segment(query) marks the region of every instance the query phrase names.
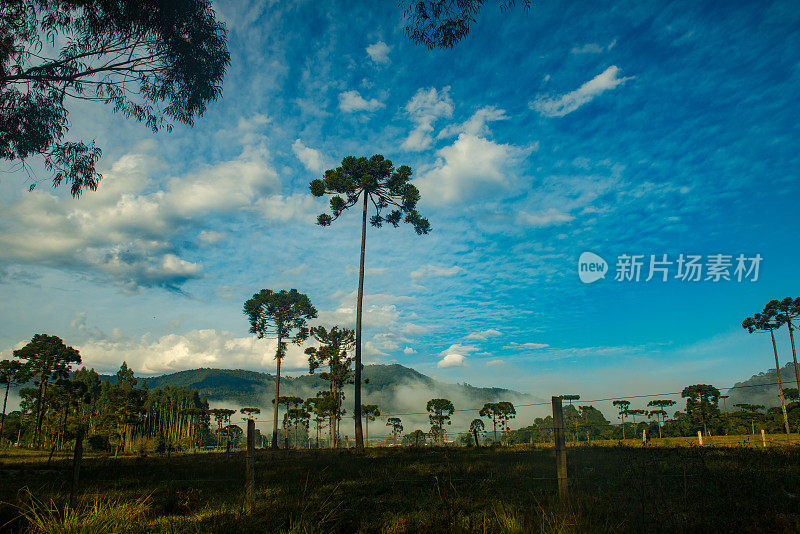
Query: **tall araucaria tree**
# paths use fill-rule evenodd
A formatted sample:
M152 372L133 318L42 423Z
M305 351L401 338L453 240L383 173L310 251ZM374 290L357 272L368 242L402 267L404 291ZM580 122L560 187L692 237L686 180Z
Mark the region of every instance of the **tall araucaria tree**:
M777 379L779 396L783 415L785 430L787 437L787 442L791 445L791 439L790 430L783 391L782 380L780 372L780 367L774 333L782 324L774 318L773 309L765 308L764 313L757 313L751 317L747 317L742 323L742 327L750 333L761 332L769 332L771 337L775 361Z
M36 406L37 415L34 433L34 446L39 446L42 423L45 409L43 405L49 383L60 378L68 378L71 364L81 364L81 358L79 353L76 349L66 346L59 337L36 333L29 343L20 349L14 351L13 356L27 363L38 388Z
M300 293L295 289L276 291L263 289L245 302L243 310L250 323L250 332L256 334L258 338L273 337L277 338L277 345L275 357L277 362L276 369L272 448L278 449L278 401L280 394L280 376L281 362L286 354L287 340L299 345L309 337L309 331L306 321L317 317L317 312L307 295Z
M800 318L800 297L793 299L789 296L779 301L774 299L768 303L765 308L765 312L774 316L779 323L786 324L788 328L796 379L797 388L800 392L800 371L797 360L796 351L793 334L794 328L793 320Z
M328 226L343 213L360 202L362 207L361 243L356 314L355 374L354 413L356 447L362 451L364 446L361 410L361 358L365 247L367 218L370 202L375 212L370 218L371 226L380 227L386 222L397 228L403 222L410 224L418 235L428 234L431 230L429 221L421 216L416 209L420 196L418 189L410 183L412 171L410 167L404 165L397 168L381 155L375 155L370 158L346 156L338 168L327 170L322 179L315 179L309 184L312 195L319 197L331 194L330 203L331 214L325 213L319 215L317 221L320 226Z

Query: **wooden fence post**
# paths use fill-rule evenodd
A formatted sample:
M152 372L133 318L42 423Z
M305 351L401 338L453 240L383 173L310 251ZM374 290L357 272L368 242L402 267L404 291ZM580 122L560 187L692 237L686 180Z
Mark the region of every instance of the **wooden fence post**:
M765 435L765 431L763 428L761 429L762 443L763 447L766 448L766 440Z
M247 419L247 441L246 464L246 495L248 512L252 511L254 500L254 460L255 438L255 427L253 419Z
M77 505L77 496L79 484L79 480L80 466L82 458L82 445L84 434L84 429L80 426L77 431L73 459L73 468L71 486L69 505L71 509L75 509Z
M569 498L568 485L566 455L566 448L564 426L562 407L562 401L560 396L553 396L552 399L554 434L559 497L563 503Z

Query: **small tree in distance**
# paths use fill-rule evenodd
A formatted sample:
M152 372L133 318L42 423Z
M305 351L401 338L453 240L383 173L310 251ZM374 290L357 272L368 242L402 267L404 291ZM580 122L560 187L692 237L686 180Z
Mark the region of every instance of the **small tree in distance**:
M393 441L396 446L398 436L402 433L403 429L403 425L401 419L397 417L389 417L387 420L386 426L390 426L393 437Z
M613 400L612 405L618 408L619 416L621 420L622 431L623 437L623 441L625 438L625 416L627 415L628 409L630 406L630 401L624 400Z
M243 310L250 323L250 332L257 335L258 339L275 336L277 343L275 358L276 362L275 395L274 402L272 449L278 449L278 401L280 394L280 378L281 362L286 354L287 340L297 344L301 343L310 336L306 321L317 317L317 312L307 295L300 293L294 288L289 291L283 290L276 292L267 289L263 289L245 302Z
M667 415L666 408L676 405L675 401L668 399L656 399L648 402L648 406L657 408L655 410L651 410L648 416L655 416L657 421L659 424L659 438L661 438L661 427L663 424Z
M363 416L365 420L365 442L367 446L369 445L368 440L368 425L370 421L374 421L376 418L380 416L380 411L377 405L371 404L373 405L361 405L361 411Z
M470 425L469 430L474 437L475 445L476 447L480 447L480 442L478 436L479 433L485 432L485 425L482 419L476 418L471 421Z
M426 408L429 413L429 419L431 424L437 432L440 446L444 446L444 424L451 424L450 419L454 410L454 405L450 400L442 398L428 400Z
M380 227L385 222L397 227L402 222L410 224L419 236L430 232L430 223L417 212L416 205L420 198L419 190L410 183L412 171L407 165L395 169L391 161L380 155L375 155L370 158L349 156L343 159L340 167L326 171L322 179L315 179L310 184L310 191L315 196L333 195L330 199L331 214L323 213L318 216L317 223L324 227L329 226L345 211L358 203L362 202L361 244L356 314L354 418L356 447L362 451L364 446L361 419L361 360L362 326L366 227L369 204L373 205L375 213L370 219L371 226ZM392 211L384 215L387 209Z

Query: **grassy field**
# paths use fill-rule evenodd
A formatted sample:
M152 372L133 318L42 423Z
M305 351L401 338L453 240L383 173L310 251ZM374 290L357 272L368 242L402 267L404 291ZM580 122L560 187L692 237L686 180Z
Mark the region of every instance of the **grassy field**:
M524 447L473 450L468 448L372 449L360 456L349 450L329 451L257 451L255 508L250 515L244 511L244 453L204 453L154 457L85 457L82 470L80 503L75 511L63 510L69 491L70 460L55 458L50 467L42 454L0 450L0 523L7 532L277 532L735 532L800 532L800 448L581 446L568 450L571 502L565 506L557 502L553 450Z

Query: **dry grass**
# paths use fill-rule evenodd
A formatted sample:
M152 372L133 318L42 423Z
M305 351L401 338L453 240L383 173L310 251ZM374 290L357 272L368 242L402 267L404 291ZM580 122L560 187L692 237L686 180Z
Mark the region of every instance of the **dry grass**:
M244 509L244 455L238 451L226 459L224 454L173 455L170 461L161 457L87 458L82 469L82 497L77 510L66 509L70 461L62 458L46 466L46 455L25 452L0 454L0 522L13 532L280 532L303 533L330 532L487 532L510 533L755 531L800 532L800 448L690 447L621 447L615 442L613 447L574 447L567 453L572 501L560 504L556 498L553 450L525 448L371 449L359 456L352 451L257 451L255 507L249 516Z

